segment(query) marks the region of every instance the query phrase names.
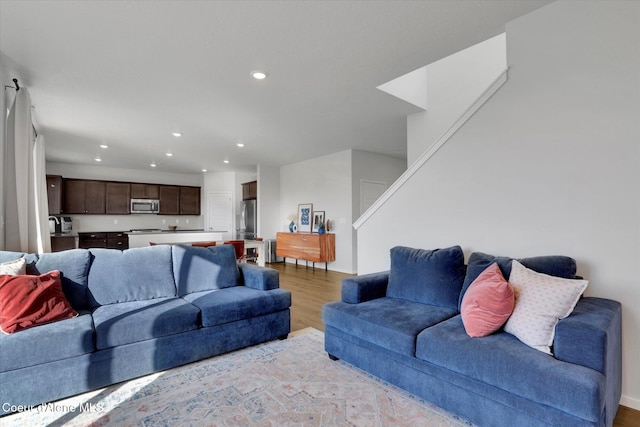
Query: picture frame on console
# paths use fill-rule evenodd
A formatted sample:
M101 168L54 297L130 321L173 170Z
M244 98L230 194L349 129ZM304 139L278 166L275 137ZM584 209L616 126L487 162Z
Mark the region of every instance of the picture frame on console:
M298 204L298 232L312 232L312 226L313 204L311 203Z
M313 233L318 233L320 224L324 225L325 221L325 211L313 211L313 215L312 230Z

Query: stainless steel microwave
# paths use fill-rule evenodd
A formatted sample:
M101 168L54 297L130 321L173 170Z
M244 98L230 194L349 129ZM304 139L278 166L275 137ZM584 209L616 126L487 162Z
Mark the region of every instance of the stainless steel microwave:
M136 213L155 214L160 213L159 209L160 201L156 199L131 199L130 210L132 214Z

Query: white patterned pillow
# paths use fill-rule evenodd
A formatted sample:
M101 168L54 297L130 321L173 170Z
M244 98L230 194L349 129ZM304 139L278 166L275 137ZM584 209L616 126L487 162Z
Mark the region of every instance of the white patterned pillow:
M555 327L559 320L570 315L582 294L588 285L588 280L565 279L536 272L525 267L517 261L513 260L509 283L513 287L515 294L515 304L514 311L504 327L505 331L515 336L521 341L531 347L544 352L550 355L555 333Z
M7 275L26 275L26 258L20 258L18 259L0 264L0 274Z

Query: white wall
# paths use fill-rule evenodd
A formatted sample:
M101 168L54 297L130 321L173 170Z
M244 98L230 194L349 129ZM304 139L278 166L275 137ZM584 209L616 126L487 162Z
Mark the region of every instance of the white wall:
M640 410L640 285L640 129L638 125L640 114L640 27L638 23L640 2L556 2L512 22L507 27L509 81L425 166L358 230L358 273L389 269L389 250L394 244L430 248L460 244L467 254L475 250L517 257L563 253L577 258L579 273L590 280L586 294L618 300L623 304L623 404Z
M410 165L451 127L454 123L506 68L506 45L505 34L501 34L426 66L426 70L428 94L428 110L407 116L408 126L414 130L408 135L407 144L407 161Z
M388 189L406 169L406 160L391 157L386 155L358 150L352 150L352 209L354 221L360 216L361 211L360 207L361 201L361 184L362 180L385 183ZM357 264L357 258L358 248L356 234L356 230L352 228L352 237L353 241L352 250L353 257L356 262L354 272L358 271Z
M72 164L53 162L47 162L46 167L47 174L61 175L65 178L89 179L139 182L172 185L198 186L203 187L203 176L199 174L180 174L155 171L138 170L89 165ZM181 216L161 215L133 214L131 215L72 215L74 231L79 232L102 231L124 231L134 228L157 228L166 229L168 225L176 225L181 229L204 229L204 216ZM205 191L201 188L201 210L204 214L205 200Z
M264 239L275 239L276 233L281 230L280 193L280 168L272 166L258 165L258 226L257 228L258 236Z
M322 210L333 225L331 233L335 233L336 249L336 261L328 264L328 269L348 273L355 273L355 260L352 253L353 234L351 225L354 219L352 213L352 202L351 151L347 150L281 167L280 172L280 191L281 203L280 226L279 231L288 231L287 215L297 212L298 204L305 203L313 203L314 210Z

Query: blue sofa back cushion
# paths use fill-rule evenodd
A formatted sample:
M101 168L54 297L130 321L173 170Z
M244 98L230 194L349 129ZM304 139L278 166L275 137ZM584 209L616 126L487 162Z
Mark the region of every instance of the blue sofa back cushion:
M462 287L465 274L464 254L460 246L454 246L449 248L429 250L417 249L406 247L395 247L391 249L391 265L386 296L394 298L398 298L438 306L458 309L458 298Z
M89 251L85 249L74 249L65 251L52 253L45 253L40 255L35 265L38 274L43 274L53 270L59 270L61 273L62 290L75 311L89 309L91 306L88 300L88 276L91 259Z
M26 258L26 273L32 275L38 275L35 265L38 259L38 255L34 254L29 254L21 252L7 251L0 251L0 263L3 263L15 260L23 257Z
M238 285L239 274L234 247L230 245L224 245L205 248L179 245L175 245L172 249L173 253L173 272L178 294L180 297L191 293L210 290L222 289Z
M167 245L157 245L130 249L123 251L115 249L89 249L93 258L88 278L89 298L93 308L103 305L125 302L149 300L151 299L176 296L176 290L172 271L171 246Z
M575 278L577 269L576 262L573 258L565 256L540 256L517 259L524 266L539 273L570 279ZM515 258L500 256L496 256L480 252L475 252L470 255L467 267L466 275L458 303L459 310L464 294L473 281L490 265L496 261L505 279L509 279L511 271L511 261Z

